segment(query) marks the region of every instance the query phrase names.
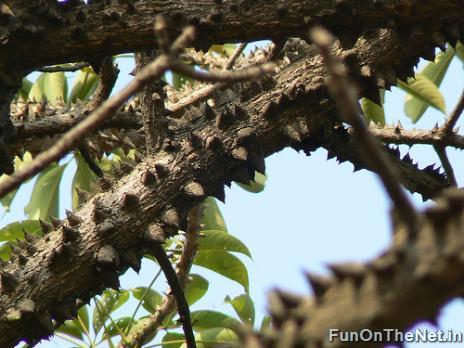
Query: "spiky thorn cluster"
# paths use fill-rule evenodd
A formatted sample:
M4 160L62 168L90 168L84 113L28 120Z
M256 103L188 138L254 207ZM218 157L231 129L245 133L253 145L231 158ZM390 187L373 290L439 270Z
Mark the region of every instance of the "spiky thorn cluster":
M202 185L204 193L223 199L223 185L237 179L248 182L263 163L263 157L290 145L308 152L316 146L311 138L327 120L321 109L332 105L325 98L325 90L320 80L325 74L320 57L297 60L271 79L270 89L251 92L256 86L252 82L244 87L241 98L204 112L204 117L195 118L172 136L180 146L176 153L162 152L136 165L133 171L91 198L75 214L82 223L71 227L67 219L54 227L48 227L49 233L33 244L36 250L23 266L13 261L3 267L2 271L14 276L18 280L2 288L0 294L0 345L8 347L22 339L30 340L47 336L56 321L62 320L64 307L71 314L75 313L76 303L83 303L106 287L115 285L114 278L134 263L143 251L143 240L147 235L161 242L172 224L182 226L189 209L198 202L186 198L183 187L194 181ZM402 56L415 56L424 43L418 40L406 45L401 38L388 31L377 31L357 40L354 51L358 52L359 66L382 60L401 61ZM18 309L23 298L35 303L33 314L22 314ZM79 232L77 239L64 241L62 225ZM240 145L247 150L248 160L233 158L232 150ZM238 140L237 132L245 128L252 128L255 134L243 142ZM153 216L160 217L156 222L159 226L145 233L153 222ZM66 262L48 263L57 254ZM122 199L124 194L133 194L137 199ZM298 136L286 128L290 123ZM229 121L224 123L217 118L229 117ZM60 251L70 249L70 253ZM450 288L440 288L446 292Z
M328 343L330 329L336 328L341 331L359 331L363 329L380 330L387 328L406 330L420 321L427 321L437 326L437 316L440 308L452 299L463 296L463 283L461 275L464 267L463 248L464 190L450 190L443 193L434 206L427 209L422 213L420 227L416 236L408 240L405 225L394 223L394 240L391 247L376 258L366 263L329 264L330 274L325 276L308 272L306 276L312 291L312 297L305 297L278 290L273 291L269 297L269 308L274 324L273 329L261 336L255 336L250 342L258 340L262 347L352 347L353 343L336 341ZM382 346L389 342L374 342L362 346L371 347Z

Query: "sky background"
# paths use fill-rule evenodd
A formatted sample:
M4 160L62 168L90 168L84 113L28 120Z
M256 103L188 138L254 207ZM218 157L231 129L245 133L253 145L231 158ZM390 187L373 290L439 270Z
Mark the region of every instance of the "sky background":
M326 150L318 150L309 157L290 149L286 149L266 159L268 180L264 192L257 194L248 193L234 184L231 189L226 188L226 204L219 204L230 233L242 240L252 252L253 260L238 256L247 264L250 280L250 294L256 305L256 323L258 327L266 311L267 294L274 287L302 294L310 294L303 271L325 273L327 263L349 261L366 261L375 257L389 246L390 238L389 200L375 175L365 170L353 174L353 166L346 162L340 165L333 159L328 161ZM233 313L229 305L224 305L223 300L226 295L233 297L244 292L242 286L195 265L191 271L204 275L211 283L206 296L193 306L192 310L211 309ZM452 63L440 90L446 97L447 110L451 111L464 86L462 63L456 58ZM441 329L464 330L464 306L462 300L455 300L443 308L439 320ZM387 92L385 105L388 124L399 119L407 129L413 126L403 113L404 93L395 88L392 92ZM130 269L121 279L122 287L126 288L147 285L159 268L150 261L145 261L139 276ZM2 217L1 226L24 218L23 208L28 202L32 186L28 183L18 194L11 211ZM438 161L433 149L427 146L415 146L410 151L412 157L419 162L421 168ZM66 174L61 186L61 212L70 207L70 185L75 166L71 163L66 170ZM430 108L416 126L420 128L431 128L436 122L443 123L444 115ZM448 150L459 184L461 184L464 171L461 151ZM120 59L119 64L121 71L115 91L128 82L132 63L131 59ZM42 348L71 346L61 340L56 339L36 346ZM137 302L131 300L113 316L130 314ZM168 286L161 276L153 288L162 293ZM416 193L412 198L419 209L423 207L422 201ZM436 347L444 345L407 344L406 347ZM410 149L402 146L400 151L404 154Z

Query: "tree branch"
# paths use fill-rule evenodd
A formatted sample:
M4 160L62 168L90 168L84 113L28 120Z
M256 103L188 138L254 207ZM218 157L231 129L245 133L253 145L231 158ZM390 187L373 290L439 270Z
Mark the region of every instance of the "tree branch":
M197 243L199 226L199 222L203 213L203 206L199 205L190 211L183 249L176 266L175 274L178 282L181 289L185 288L185 286L197 249ZM133 331L125 340L120 342L117 348L130 348L142 346L147 340L150 335L161 327L166 318L172 313L178 296L168 290L168 295L164 297L162 302L158 309L150 316L150 320L145 322L143 326L139 330ZM186 330L191 332L191 326Z
M288 337L288 331L292 332L291 339L287 344L297 346L304 343L306 347L353 347L356 343L339 340L341 332L359 332L366 329L383 332L383 340L379 342L363 342L362 347L380 347L386 344L401 344L394 337L388 342L385 329L396 329L403 332L421 321L436 323L440 308L455 297L462 297L464 292L462 246L464 242L464 230L461 222L464 217L464 190L450 190L442 195L437 204L427 209L421 216L421 225L415 238L408 238L406 230L400 225L394 225L395 240L391 246L378 257L366 263L346 263L329 265L332 274L326 277L309 273L307 277L315 295L312 299L275 290L270 297L270 310L274 324L273 329L262 337L254 337L265 347L281 347L277 338ZM333 341L329 342L330 332L334 332ZM245 347L254 347L245 343Z
M447 120L440 130L439 130L443 136L444 137L453 133L453 130L458 120L462 114L464 110L464 91L463 91L459 99L457 104Z

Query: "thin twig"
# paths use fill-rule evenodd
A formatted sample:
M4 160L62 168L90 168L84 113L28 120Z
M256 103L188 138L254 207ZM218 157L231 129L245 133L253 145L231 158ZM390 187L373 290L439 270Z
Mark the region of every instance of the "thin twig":
M39 69L36 71L43 72L51 73L56 72L73 72L81 69L90 65L88 62L79 62L75 63L71 63L58 65L50 66L46 66Z
M274 72L275 64L271 63L266 63L260 66L252 67L238 71L207 71L209 72L198 71L191 67L183 64L177 61L170 64L170 68L174 71L181 73L187 76L201 81L214 82L227 82L231 83L242 82L256 79L268 73Z
M176 273L178 282L182 290L184 288L197 250L197 243L199 224L203 211L203 206L201 205L194 208L190 211L183 249L176 265ZM130 348L140 346L150 334L158 329L169 315L175 310L176 296L172 293L168 292L168 295L165 296L160 306L157 308L156 312L151 315L149 323L145 324L141 331L131 333L125 342L121 342L118 346L118 348Z
M449 182L451 186L457 187L457 183L454 171L447 155L445 147L440 145L435 145L434 148L441 162L446 175Z
M227 87L230 83L218 82L217 83L205 86L200 89L193 92L190 95L174 105L169 109L170 113L175 115L186 107L194 103L202 101L206 99L214 93L214 91ZM225 65L224 70L230 70L234 65L237 59L246 47L247 43L241 43L236 49Z
M386 155L381 149L376 139L370 134L362 116L362 111L359 105L357 95L353 87L346 78L346 68L340 60L332 54L331 49L334 39L330 33L324 29L320 28L314 28L311 32L311 39L319 49L328 69L330 75L329 87L334 98L338 102L341 114L344 118L354 129L354 137L360 145L360 149L367 163L378 173L398 212L404 222L409 228L411 234L414 234L418 225L418 215L412 204L401 187L399 181L391 163Z
M160 266L167 280L177 305L177 309L182 325L188 348L195 348L196 345L191 322L189 306L187 302L182 288L172 265L168 257L161 244L157 243L150 250Z
M381 141L390 144L399 144L414 145L419 144L451 146L460 149L464 149L464 137L453 132L448 134L444 139L437 129L429 130L415 129L407 130L397 126L383 126L385 127L369 126L369 132Z
M224 68L225 70L229 70L234 66L235 62L244 50L247 44L248 43L240 43L235 50L227 62Z
M464 110L464 91L463 91L454 109L445 123L441 128L441 132L444 136L445 135L451 134L457 122L462 114Z

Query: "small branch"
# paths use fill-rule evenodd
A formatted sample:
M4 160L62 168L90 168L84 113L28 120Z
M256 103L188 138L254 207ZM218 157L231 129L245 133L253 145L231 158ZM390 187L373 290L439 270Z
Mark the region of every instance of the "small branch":
M88 106L88 110L91 112L101 105L104 101L108 99L113 89L117 79L119 73L119 69L114 65L112 57L105 57L102 61L100 66L99 77L100 81L94 93L91 101Z
M79 62L75 63L71 63L58 65L42 67L36 71L43 72L51 73L56 72L73 72L81 69L90 65L88 62Z
M202 101L206 99L214 93L214 91L227 87L230 84L222 82L219 82L214 84L206 86L189 94L189 96L185 98L169 109L172 114L177 114L186 107L194 103ZM230 70L233 66L236 60L244 50L247 44L242 42L236 49L230 58L225 65L224 70Z
M86 145L82 144L78 146L78 149L82 156L84 160L89 167L98 177L103 178L104 174L102 170L96 163L90 154Z
M320 28L316 28L311 31L311 38L320 51L330 75L329 87L335 100L339 105L341 115L354 129L354 137L360 145L360 149L367 163L377 172L383 183L404 223L408 226L411 233L414 234L418 225L418 215L412 204L401 187L400 182L392 165L386 155L381 149L375 138L370 134L363 117L356 93L352 85L347 81L345 67L341 61L334 56L330 50L333 43L334 39L330 33L324 29Z
M224 70L231 70L234 65L236 60L241 54L244 50L247 44L248 43L240 43L235 50L227 62L224 68Z
M453 132L448 134L443 139L438 130L424 130L418 129L406 130L399 127L393 127L389 126L381 127L372 126L368 128L370 133L384 143L393 144L400 144L413 145L417 144L436 145L451 146L460 149L464 149L464 137ZM353 132L352 128L350 131Z
M157 243L156 242L150 250L160 266L167 280L176 303L180 320L182 324L188 348L195 348L196 345L191 322L189 305L186 300L184 293L177 276L171 263L161 244Z
M260 66L252 67L239 71L208 71L210 72L197 71L191 67L178 62L174 62L170 64L170 68L174 71L181 73L197 80L211 82L226 82L231 83L248 81L259 78L265 74L273 72L275 65L272 63L266 63Z
M445 123L441 128L440 131L444 136L452 133L455 126L457 122L462 114L464 110L464 91L463 91L454 109Z
M446 148L444 146L436 145L434 148L442 164L443 168L445 171L447 178L451 186L457 187L457 183L454 171L448 157L446 152Z
M186 280L191 268L197 249L197 243L199 224L200 219L203 213L203 206L201 205L194 208L190 211L187 229L183 249L176 266L176 270L177 282L182 290L185 286ZM142 328L136 332L132 332L129 337L128 337L118 345L118 348L129 348L141 346L150 335L150 334L158 329L164 321L174 310L177 296L175 294L168 291L168 295L165 296L161 304L157 309L155 313L150 317L150 321Z

